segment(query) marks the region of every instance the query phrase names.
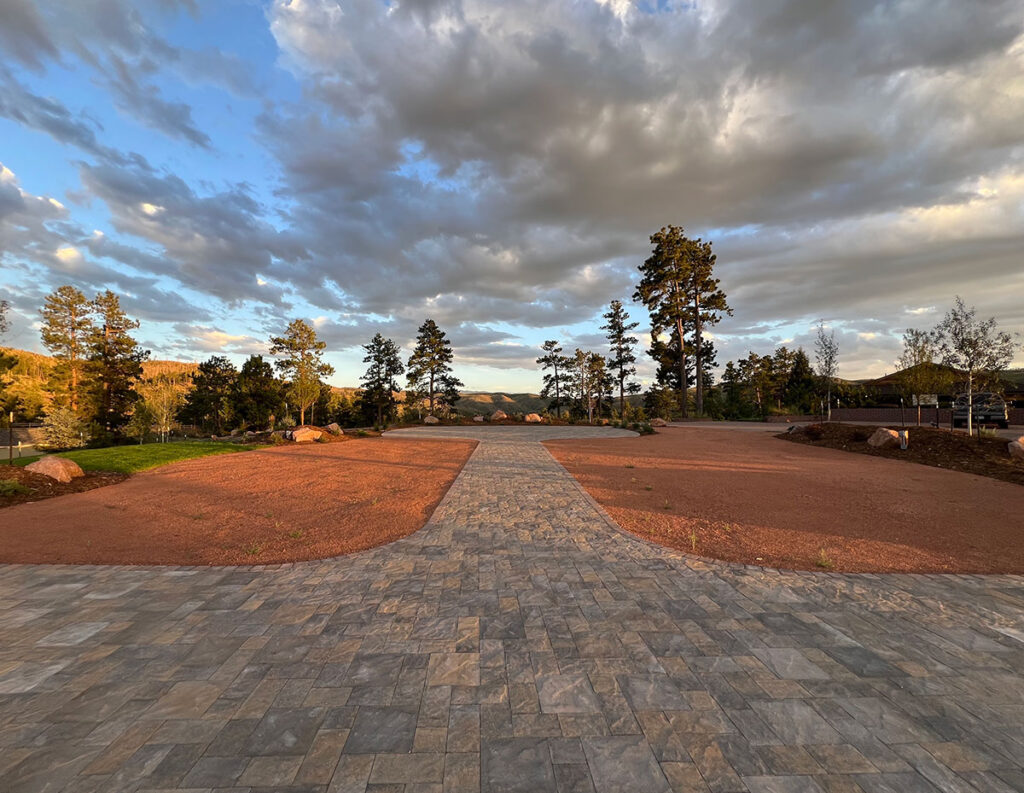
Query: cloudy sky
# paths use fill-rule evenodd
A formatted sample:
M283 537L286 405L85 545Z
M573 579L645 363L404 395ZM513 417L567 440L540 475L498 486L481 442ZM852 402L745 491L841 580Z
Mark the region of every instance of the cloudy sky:
M312 320L329 346L337 385L357 382L363 343L378 330L406 345L428 315L450 332L466 386L479 389L537 390L536 346L547 337L598 349L600 313L612 298L629 299L652 232L670 222L715 243L722 284L736 313L716 329L720 362L782 343L808 345L818 317L835 327L841 348L840 375L853 378L891 372L904 328L933 326L958 293L1008 330L1024 331L1024 21L1018 0L966 3L961 0L698 0L691 2L596 0L481 2L474 0L74 0L0 0L0 294L14 305L7 344L38 350L38 306L53 287L70 282L89 292L111 287L143 324L139 335L156 357L184 359L265 351L267 338L296 316Z

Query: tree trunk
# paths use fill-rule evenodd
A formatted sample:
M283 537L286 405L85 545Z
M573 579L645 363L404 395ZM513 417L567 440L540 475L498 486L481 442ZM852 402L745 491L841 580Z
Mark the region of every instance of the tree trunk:
M620 377L620 421L624 421L625 416L624 411L624 377Z
M972 370L968 369L967 392L968 397L967 404L968 409L967 414L967 427L969 436L973 436L973 374Z
M702 330L700 314L700 297L699 292L695 292L694 297L695 315L694 315L695 347L696 382L696 413L698 417L703 416L703 367L702 344Z
M429 389L429 414L434 416L434 374L432 370L430 374Z
M683 419L688 419L688 408L687 401L688 384L687 386L688 377L687 356L685 352L685 348L682 318L677 318L676 322L676 326L680 347L680 360L679 364L680 368L681 415Z
M305 408L300 405L300 426L304 425L305 424L304 417L304 409Z
M562 418L562 393L559 388L558 379L558 366L556 363L555 368L555 414L558 418Z

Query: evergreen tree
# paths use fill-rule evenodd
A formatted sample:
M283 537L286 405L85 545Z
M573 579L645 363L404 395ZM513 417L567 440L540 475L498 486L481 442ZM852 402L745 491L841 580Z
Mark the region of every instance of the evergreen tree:
M675 363L678 373L676 379L680 393L680 402L684 419L688 414L686 392L690 376L687 351L684 343L686 322L692 316L690 286L693 276L695 242L686 237L683 228L670 225L651 236L649 241L655 246L652 254L639 268L642 277L632 299L642 302L650 312L652 327L652 339L667 331L674 332L679 340L675 350L679 357Z
M8 398L6 390L7 380L6 374L16 366L18 362L18 357L6 353L0 349L0 407L6 412L8 412ZM0 338L7 333L10 327L8 317L9 303L5 300L0 300Z
M395 393L400 387L395 379L404 373L404 367L401 360L399 347L390 339L386 339L378 332L369 343L362 347L366 352L363 362L370 365L361 377L363 388L362 398L365 404L376 409L376 425L383 425L385 416L391 416L395 409Z
M803 348L799 348L793 355L792 362L787 378L785 402L799 413L806 413L813 410L813 399L815 383L813 368L807 355Z
M118 429L125 424L134 405L140 397L135 388L142 375L142 364L149 356L149 351L142 349L131 334L141 323L128 317L121 308L118 296L108 289L95 298L92 304L97 321L89 336L89 366L92 377L91 388L96 420L109 431Z
M90 430L74 411L68 408L55 407L47 412L42 428L46 448L56 450L80 448L86 445L91 439Z
M593 406L593 415L601 416L611 413L615 381L614 374L608 370L606 357L591 351L588 355L588 380L590 391L590 396Z
M407 376L409 390L426 400L429 414L434 415L438 394L450 410L459 397L459 389L463 384L453 376L451 365L453 354L451 344L446 335L432 319L426 319L419 329L414 349L408 361Z
M629 322L629 316L620 300L612 300L609 311L603 315L606 322L602 329L606 331L611 353L607 363L618 384L619 398L619 418L625 418L625 394L634 394L640 392L640 384L629 379L636 374L636 358L633 350L637 343L637 338L628 334L639 326L639 322Z
M230 400L234 414L240 426L261 431L271 426L275 417L283 415L285 403L285 385L275 376L273 367L260 355L251 355L242 365L237 375L230 384Z
M233 415L233 396L238 372L230 360L222 356L213 356L207 361L200 363L192 378L194 388L187 394L184 406L181 411L182 420L208 429L213 428L218 435L223 434L226 425Z
M536 359L536 363L542 366L543 375L540 396L545 399L554 400L549 403L549 408L554 408L558 417L562 416L564 376L570 360L561 354L563 349L556 340L546 340L541 348L546 354Z
M78 413L81 407L81 398L95 325L93 318L95 307L80 290L65 284L46 297L41 314L43 320L41 330L42 343L58 362L53 371L54 382L50 389L56 393L66 391L68 396L67 404L73 412ZM62 400L55 400L59 405Z
M728 306L725 293L719 288L719 280L712 276L717 257L712 251L712 243L697 239L690 247L691 257L691 275L688 287L691 304L691 318L696 375L695 407L698 415L704 415L705 372L715 365L705 358L705 349L704 328L718 323L724 314L732 315L732 310Z
M289 380L288 395L300 408L300 425L305 423L305 413L319 398L321 386L321 378L334 374L334 368L321 359L327 344L318 339L314 328L301 319L297 319L290 322L284 336L271 338L270 354L284 357L276 363L277 370Z

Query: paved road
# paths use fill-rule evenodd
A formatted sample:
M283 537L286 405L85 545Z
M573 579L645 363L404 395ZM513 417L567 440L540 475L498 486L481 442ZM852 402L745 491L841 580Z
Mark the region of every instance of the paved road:
M618 532L536 439L556 434L618 431L552 428L458 428L482 441L426 528L398 543L349 557L273 568L0 567L0 791L372 791L376 793L713 791L717 793L902 793L1024 790L1024 578L784 573L701 563ZM449 435L453 430L431 429L416 435Z

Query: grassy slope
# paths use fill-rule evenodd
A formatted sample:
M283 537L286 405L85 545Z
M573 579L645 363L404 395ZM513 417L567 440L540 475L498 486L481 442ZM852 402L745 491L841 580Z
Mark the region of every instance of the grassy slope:
M174 462L212 455L252 450L259 447L248 445L196 441L122 446L64 452L58 455L76 461L83 470L110 471L129 474L147 470ZM19 466L30 463L39 458L24 458L15 461Z

